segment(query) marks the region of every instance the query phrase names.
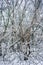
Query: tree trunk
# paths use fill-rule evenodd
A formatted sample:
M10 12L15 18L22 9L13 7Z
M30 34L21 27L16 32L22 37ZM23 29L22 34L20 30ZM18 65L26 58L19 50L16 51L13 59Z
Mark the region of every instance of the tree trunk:
M0 56L2 56L2 52L1 43L0 44Z

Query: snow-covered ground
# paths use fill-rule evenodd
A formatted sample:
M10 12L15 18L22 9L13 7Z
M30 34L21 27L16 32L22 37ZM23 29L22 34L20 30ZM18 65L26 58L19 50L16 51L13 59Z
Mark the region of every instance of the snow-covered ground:
M6 55L5 60L4 58L4 62L1 56L0 59L0 65L43 65L43 40L42 43L35 45L31 46L31 49L35 51L33 52L32 52L28 58L28 60L24 61L24 56L21 52L17 53L19 52L14 53L14 52L8 55Z

